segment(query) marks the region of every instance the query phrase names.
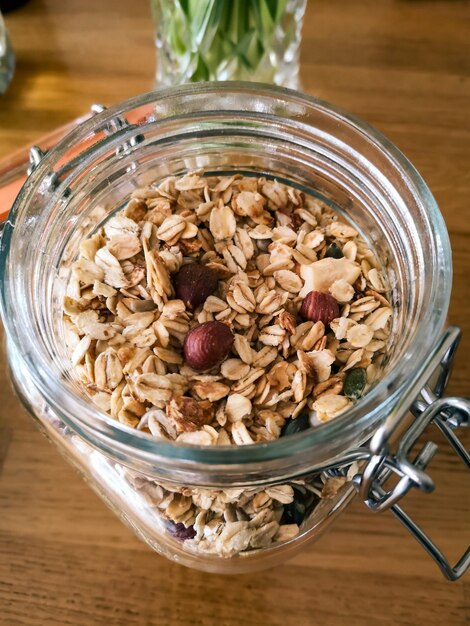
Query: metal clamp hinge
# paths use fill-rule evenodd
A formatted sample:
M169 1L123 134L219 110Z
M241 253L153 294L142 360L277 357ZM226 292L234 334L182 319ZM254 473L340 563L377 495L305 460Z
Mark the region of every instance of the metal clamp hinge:
M460 330L452 326L446 331L436 349L423 365L415 382L405 394L386 421L371 438L369 457L360 473L353 477L353 484L368 508L375 512L390 510L424 548L436 562L445 576L450 580L457 580L470 567L470 546L453 567L435 544L397 503L413 488L429 493L434 490L434 482L425 470L439 447L430 440L424 443L413 460L409 459L410 452L429 425L434 424L443 434L465 466L470 470L470 455L454 432L459 427L468 425L470 421L470 400L454 397L441 398L451 371L452 360L460 337ZM410 411L415 419L396 444L392 453L392 442ZM393 473L400 479L393 487L387 490L384 485ZM437 375L437 380L431 385L430 381Z

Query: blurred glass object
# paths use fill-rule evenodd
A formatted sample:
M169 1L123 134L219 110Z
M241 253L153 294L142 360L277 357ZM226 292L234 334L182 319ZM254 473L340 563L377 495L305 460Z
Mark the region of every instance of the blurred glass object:
M15 58L1 13L0 14L0 94L3 94L7 88L13 75L15 63Z
M4 15L5 14L10 11L12 11L20 7L28 2L28 0L0 0L0 13L1 11Z
M210 80L244 80L270 83L293 88L299 88L299 50L303 17L307 0L151 0L156 30L157 62L156 82L158 86Z

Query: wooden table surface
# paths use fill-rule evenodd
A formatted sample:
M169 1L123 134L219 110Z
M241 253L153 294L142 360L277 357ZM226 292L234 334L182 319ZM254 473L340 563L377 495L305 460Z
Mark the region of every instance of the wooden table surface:
M3 361L0 390L0 626L191 626L318 626L418 625L460 626L467 625L470 577L453 584L446 582L429 558L390 514L374 516L357 500L327 535L284 566L262 573L224 578L188 570L159 557L137 540L109 511L38 432L12 393ZM302 48L302 79L305 90L343 106L376 126L396 143L424 175L444 214L452 241L455 269L450 320L465 331L448 393L468 394L470 387L470 218L469 202L470 6L467 2L430 0L311 0L307 11ZM17 70L9 92L0 100L0 157L87 110L93 102L110 104L152 88L154 69L152 24L147 1L34 0L5 18L17 55ZM433 495L411 497L408 506L438 542L454 559L468 542L469 517L468 478L446 446L433 465L438 489Z

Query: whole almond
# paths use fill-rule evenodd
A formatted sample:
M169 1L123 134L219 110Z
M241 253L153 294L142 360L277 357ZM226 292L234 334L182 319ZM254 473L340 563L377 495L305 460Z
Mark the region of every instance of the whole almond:
M184 340L183 349L185 362L191 367L196 370L204 370L209 369L224 360L229 353L234 342L234 335L227 325L218 321L211 321L198 325L188 332Z
M327 328L333 319L339 317L339 305L335 298L330 294L317 291L311 291L306 296L302 304L300 311L300 315L303 319L316 322L321 321Z
M215 270L204 265L194 263L183 265L175 276L173 282L175 293L177 298L183 301L186 307L191 310L195 309L198 305L202 304L217 288L218 284L218 276Z

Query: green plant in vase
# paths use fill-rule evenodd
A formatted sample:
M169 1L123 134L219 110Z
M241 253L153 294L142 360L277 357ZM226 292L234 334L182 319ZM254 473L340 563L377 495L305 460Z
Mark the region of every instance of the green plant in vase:
M298 55L301 32L302 19L307 0L151 0L156 23L156 41L158 53L157 83L167 85L210 80L255 80L293 87L298 87Z

